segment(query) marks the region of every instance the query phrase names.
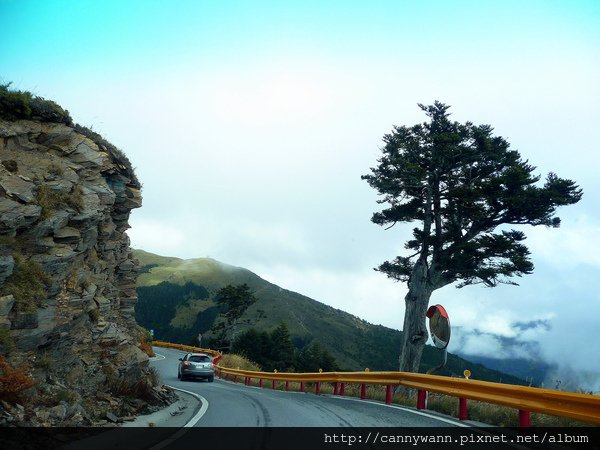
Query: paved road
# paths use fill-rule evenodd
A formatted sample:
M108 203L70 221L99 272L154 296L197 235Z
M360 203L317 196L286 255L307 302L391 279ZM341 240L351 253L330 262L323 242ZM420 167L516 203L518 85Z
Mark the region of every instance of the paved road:
M177 379L177 363L183 352L171 349L155 348L155 352L165 357L152 362L162 379L163 383L199 394L209 404L196 426L203 427L447 427L464 425L457 421L412 409L344 397L282 391L277 391L246 386L242 383L233 383L216 378L213 383L202 381L181 381Z

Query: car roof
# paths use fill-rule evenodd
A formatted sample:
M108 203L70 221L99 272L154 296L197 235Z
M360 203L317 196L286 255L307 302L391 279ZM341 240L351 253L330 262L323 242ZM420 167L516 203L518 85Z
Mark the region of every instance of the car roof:
M209 357L211 356L205 353L189 353L189 356L205 356Z

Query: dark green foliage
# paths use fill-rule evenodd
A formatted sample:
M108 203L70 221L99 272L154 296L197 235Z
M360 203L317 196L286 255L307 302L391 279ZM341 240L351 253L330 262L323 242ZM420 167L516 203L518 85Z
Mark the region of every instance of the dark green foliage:
M271 358L271 354L272 342L269 334L265 331L260 332L253 328L251 328L237 336L232 346L231 351L234 353L242 355L256 363L265 371L273 371L273 364Z
M294 363L294 347L292 343L291 338L287 324L285 322L281 322L279 326L272 332L270 337L271 341L271 358L273 362L273 368L282 371L293 367Z
M294 348L286 324L283 322L269 334L265 331L260 332L253 328L249 329L237 336L232 346L232 352L242 355L255 362L265 371L269 372L276 370L281 372L294 370Z
M170 321L175 315L178 306L187 304L190 299L207 299L209 295L208 291L202 286L189 282L181 286L167 282L162 282L157 285L137 288L138 300L135 307L135 315L137 323L148 329L154 329L154 338L158 340L187 343L196 338L199 332L206 332L210 326L205 328L180 329L171 326ZM215 311L214 316L219 313Z
M4 119L12 121L25 119L43 122L48 122L63 123L72 126L73 122L68 112L52 101L36 96L29 92L9 89L10 83L4 85L0 84L0 117Z
M409 281L417 258L426 261L432 275L429 280L433 290L459 280L462 286L477 283L494 286L500 283L514 284L509 277L531 273L533 268L528 249L522 242L525 238L524 232L513 230L494 233L494 229L501 225L543 225L553 227L559 226L560 220L555 214L557 207L575 203L582 197L582 192L573 181L559 178L553 173L548 174L544 186L538 186L539 176L533 174L535 167L522 160L518 152L510 149L508 141L492 134L493 129L488 125L461 124L449 120L448 106L436 101L432 106L419 105L429 118L430 122L409 127L395 127L392 133L384 136L383 155L371 174L362 177L383 197L377 202L388 206L381 211L373 214L372 220L375 224L392 226L398 222L420 221L421 225L413 230L413 239L407 241L405 247L413 255L397 257L394 261L383 263L378 269L396 280Z
M215 300L216 304L225 308L224 316L226 321L226 325L222 331L222 340L226 339L227 334L231 334L228 340L231 343L236 332L237 321L251 305L255 303L257 299L252 292L247 284L237 285L239 286L228 285L222 288L216 293Z
M158 264L148 264L141 267L140 268L138 272L139 274L148 273L152 270L151 269L158 266Z
M262 367L264 371L270 372L276 370L280 372L288 371L307 372L315 372L321 369L325 371L335 371L339 369L334 356L321 346L318 341L314 341L300 350L295 349L286 322L281 322L270 334L265 331L260 332L252 328L239 335L235 340L232 347L232 352L242 355L253 361Z
M332 354L322 347L318 341L314 341L314 342L300 351L297 358L297 372L318 372L320 368L325 372L337 371L340 370L336 363L335 359Z
M257 299L251 291L248 285L244 283L244 284L238 286L228 285L222 288L216 293L215 302L219 305L226 307L225 319L230 323L240 318L249 306L256 302Z
M202 333L209 331L213 325L216 319L223 311L222 307L218 306L212 306L198 313L192 329Z
M413 238L405 242L406 254L385 262L376 269L399 281L406 281L408 285L399 371L417 372L428 334L425 324L425 316L432 291L459 281L457 287L480 283L492 288L500 283L515 284L513 277L532 273L534 266L530 259L523 232L515 229L494 231L505 225L543 225L557 228L561 221L555 214L557 207L579 202L583 191L572 181L549 174L543 186L537 185L541 177L533 174L535 167L522 160L518 152L510 149L507 141L492 134L493 129L488 125L475 126L470 121L463 124L449 120L449 106L437 102L429 106L419 105L429 118L429 122L408 127L395 127L393 132L384 136L383 155L371 174L362 176L382 197L377 203L386 205L382 211L373 213L372 220L375 224L392 226L399 222L420 222L413 230Z

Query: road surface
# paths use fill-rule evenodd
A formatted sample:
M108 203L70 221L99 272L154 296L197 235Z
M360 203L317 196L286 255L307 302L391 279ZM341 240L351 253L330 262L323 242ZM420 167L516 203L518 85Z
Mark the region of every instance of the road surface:
M234 383L216 378L213 383L198 380L194 381L180 381L177 377L178 358L185 353L174 349L155 348L155 352L161 356L150 363L156 368L164 384L199 394L203 398L204 412L194 426L204 427L437 427L465 426L456 420L404 407L346 397L324 395L320 395L246 386L242 383Z

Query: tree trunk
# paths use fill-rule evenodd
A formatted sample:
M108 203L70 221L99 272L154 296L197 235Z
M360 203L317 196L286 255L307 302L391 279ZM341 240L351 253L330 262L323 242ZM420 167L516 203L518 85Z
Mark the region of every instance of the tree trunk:
M425 320L430 297L433 290L429 281L428 274L428 268L425 261L417 261L410 279L409 286L409 290L405 298L405 312L401 348L399 362L399 371L416 373L418 371L423 350L428 337Z

